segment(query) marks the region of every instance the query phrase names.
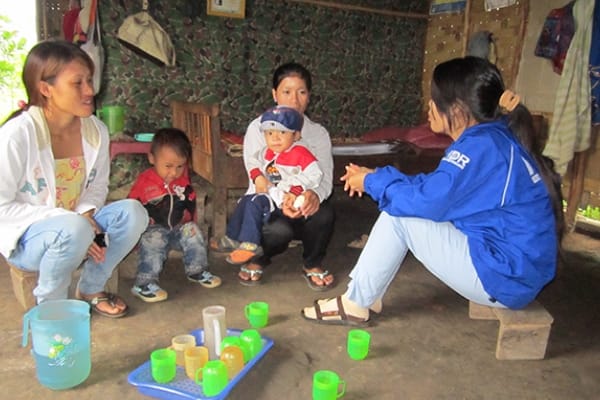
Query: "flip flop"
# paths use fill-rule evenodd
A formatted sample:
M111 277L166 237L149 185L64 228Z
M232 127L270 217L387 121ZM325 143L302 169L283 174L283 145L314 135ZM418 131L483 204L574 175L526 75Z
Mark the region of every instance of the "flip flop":
M341 296L336 297L328 300L336 300L337 305L337 309L326 311L322 311L321 306L317 300L314 302L315 318L312 318L305 315L304 310L301 310L301 314L304 319L321 324L332 325L340 325L364 327L370 325L370 320L350 315L345 312L341 298Z
M116 313L110 313L102 310L98 308L98 304L104 302L108 302L112 307L116 307L116 300L121 299L119 300L124 301L122 299L114 294L105 292L103 296L97 296L90 299L86 299L82 297L79 299L86 302L91 305L90 306L92 310L101 315L105 317L112 318L119 318L123 317L127 314L129 310L128 306L120 312Z
M238 279L239 283L245 286L257 286L262 284L262 277L263 271L262 269L258 270L253 270L249 269L244 266L240 267L240 271L249 274L249 278L248 280L241 278L238 273ZM253 279L255 275L256 276L260 277L257 279Z
M308 272L304 270L302 275L306 281L309 288L315 291L320 291L318 292L326 291L334 287L335 281L333 281L329 284L318 285L318 284L314 282L311 278L316 277L320 279L320 280L324 282L324 278L329 275L331 275L328 270L321 272Z

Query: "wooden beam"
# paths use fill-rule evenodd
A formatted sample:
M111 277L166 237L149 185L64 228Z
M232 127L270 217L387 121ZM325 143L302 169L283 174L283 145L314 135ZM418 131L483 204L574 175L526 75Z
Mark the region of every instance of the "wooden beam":
M387 10L368 7L358 6L353 5L334 2L325 1L321 0L288 0L288 1L297 3L314 5L318 6L327 7L345 10L356 11L379 14L389 16L399 17L406 18L429 19L429 15L425 14L406 12Z

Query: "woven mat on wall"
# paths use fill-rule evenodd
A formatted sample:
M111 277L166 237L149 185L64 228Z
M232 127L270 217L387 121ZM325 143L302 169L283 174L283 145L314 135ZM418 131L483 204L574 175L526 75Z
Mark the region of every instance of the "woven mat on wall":
M422 120L426 119L427 105L430 98L430 83L433 69L438 63L457 57L464 56L468 39L473 33L480 31L491 31L495 40L497 59L497 65L501 72L507 87L513 87L516 80L525 32L529 4L529 0L522 0L512 6L486 12L484 0L469 0L465 12L435 15L430 17L426 40L422 80L423 105Z

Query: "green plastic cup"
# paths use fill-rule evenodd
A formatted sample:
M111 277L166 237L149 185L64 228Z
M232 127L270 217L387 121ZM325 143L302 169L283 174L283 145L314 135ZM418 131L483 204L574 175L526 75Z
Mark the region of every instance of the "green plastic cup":
M153 351L150 356L151 364L151 374L154 380L158 383L167 383L174 379L176 372L176 351L166 348L164 349L158 349Z
M215 396L221 392L228 385L228 370L226 364L220 360L210 360L204 364L204 368L196 370L196 377L195 382L200 385L201 385L205 396L212 397L210 396Z
M341 380L339 376L335 372L327 370L319 370L313 374L313 381L312 400L334 400L343 396L344 395L346 386L345 381Z
M255 357L259 354L263 347L262 337L259 332L255 329L249 329L242 331L239 337L242 348L247 350L249 354L249 360Z
M370 335L367 331L360 329L353 329L348 332L347 343L347 351L350 358L354 360L361 360L365 359L368 354L369 350L370 342Z
M264 302L253 302L245 305L245 315L248 320L251 327L256 328L260 328L265 327L268 323L269 307L268 303Z

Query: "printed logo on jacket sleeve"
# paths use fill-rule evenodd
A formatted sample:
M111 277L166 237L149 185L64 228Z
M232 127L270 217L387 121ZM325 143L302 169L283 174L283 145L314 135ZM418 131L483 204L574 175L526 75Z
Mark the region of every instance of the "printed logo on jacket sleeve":
M469 162L470 162L470 158L456 150L452 150L441 160L446 161L460 168L460 169L464 169Z

